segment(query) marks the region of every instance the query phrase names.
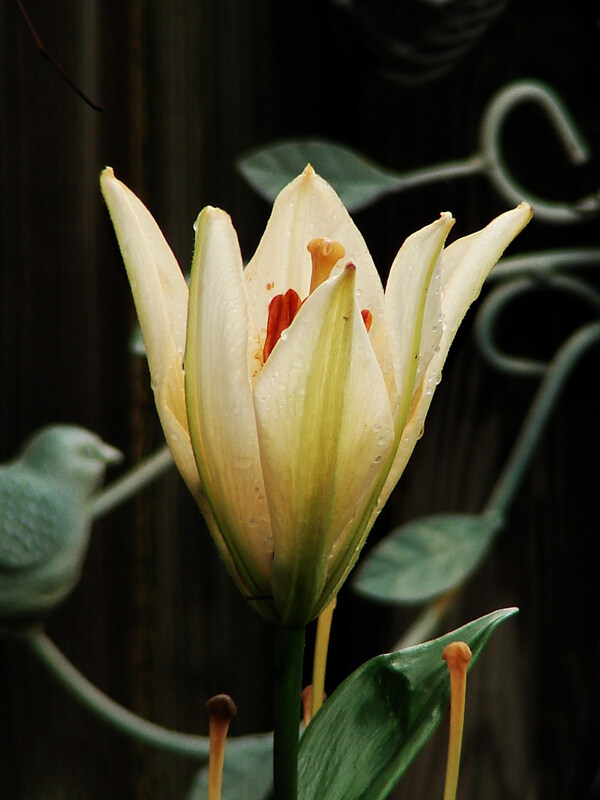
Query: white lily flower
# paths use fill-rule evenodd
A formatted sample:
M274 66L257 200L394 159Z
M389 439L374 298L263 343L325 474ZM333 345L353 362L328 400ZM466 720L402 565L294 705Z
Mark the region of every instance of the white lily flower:
M531 219L531 207L523 204L493 220L486 228L443 248L454 221L449 212L407 239L393 262L385 292L364 240L332 188L309 167L277 197L265 232L253 259L244 267L235 230L227 213L209 206L199 214L189 294L183 275L157 224L139 199L106 168L100 179L125 262L145 342L158 411L174 459L201 508L226 565L243 593L264 615L285 625L303 625L320 613L338 591L357 558L375 518L397 482L422 431L429 404L456 329L503 250Z

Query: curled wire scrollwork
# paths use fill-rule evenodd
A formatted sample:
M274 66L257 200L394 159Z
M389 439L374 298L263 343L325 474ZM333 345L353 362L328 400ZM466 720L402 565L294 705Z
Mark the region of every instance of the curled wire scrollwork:
M487 296L478 311L474 325L475 340L483 357L494 369L519 377L539 378L540 382L527 415L511 452L486 505L485 513L496 512L504 517L514 497L560 395L564 389L573 370L590 348L597 346L600 341L600 292L588 281L580 277L555 271L548 264L544 252L521 257L521 262L527 261L535 267L531 274L500 281ZM557 292L576 299L589 307L592 314L592 320L584 324L567 337L550 361L543 361L503 351L497 340L497 333L501 317L509 312L512 303L540 290ZM600 263L600 250L588 250L586 263ZM568 250L561 253L561 261L568 263ZM502 275L503 262L499 263L495 279ZM546 272L540 271L546 261ZM575 250L575 257L582 254Z
M474 174L481 174L489 180L500 195L511 205L525 201L534 207L535 221L556 224L570 224L583 221L600 212L600 191L589 195L574 203L562 203L544 198L528 190L512 174L504 158L502 144L504 129L507 120L517 106L528 103L540 106L563 148L568 161L576 167L587 162L591 159L591 150L565 103L553 89L540 81L532 80L521 80L503 87L492 99L484 111L480 123L478 152L469 158L399 175L396 191L411 188L431 182Z
M587 283L581 279L558 273L550 274L537 273L529 277L523 277L502 283L492 291L480 308L475 321L475 336L480 352L488 363L497 370L518 376L543 377L550 366L550 362L541 361L522 356L517 356L503 352L497 342L496 333L500 317L506 312L513 301L527 294L542 290L564 293L576 297L591 307L600 320L600 294ZM600 261L600 251L596 257ZM541 254L538 259L544 259Z
M537 105L547 116L570 162L577 166L589 161L592 152L564 102L552 88L539 81L518 81L507 86L492 99L484 114L480 129L480 157L482 161L482 169L500 194L510 203L517 203L524 200L534 206L537 218L547 222L565 224L576 222L600 211L600 198L598 192L587 196L575 203L566 205L544 199L527 191L510 173L502 156L502 134L506 119L516 106L527 102Z

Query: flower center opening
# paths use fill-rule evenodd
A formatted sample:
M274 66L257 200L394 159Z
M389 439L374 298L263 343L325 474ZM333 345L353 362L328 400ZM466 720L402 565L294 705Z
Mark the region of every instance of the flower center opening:
M290 288L283 294L274 295L269 305L266 336L263 348L263 363L266 361L284 331L290 326L304 301L300 297L296 291ZM310 240L307 246L312 262L312 271L309 295L329 278L334 267L345 256L345 249L341 243L321 237ZM368 309L363 309L361 313L367 332L370 330L373 319L372 314Z

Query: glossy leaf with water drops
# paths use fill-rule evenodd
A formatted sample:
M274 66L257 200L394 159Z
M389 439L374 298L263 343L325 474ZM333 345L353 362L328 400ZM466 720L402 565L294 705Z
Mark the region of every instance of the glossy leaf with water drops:
M509 608L491 613L435 640L401 651L379 656L364 664L340 685L310 723L300 742L298 800L384 800L420 750L436 729L449 703L449 673L441 655L446 645L455 641L465 641L473 653L470 667L475 663L493 630L504 620L516 613L517 609Z

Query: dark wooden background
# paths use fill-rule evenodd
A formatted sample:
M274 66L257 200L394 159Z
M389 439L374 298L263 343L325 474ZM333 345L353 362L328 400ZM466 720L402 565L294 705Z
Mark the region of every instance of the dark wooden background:
M246 255L256 246L269 210L236 173L235 160L248 150L279 138L312 135L334 138L399 171L471 155L476 150L480 113L495 91L514 79L546 80L564 98L594 150L590 165L569 167L543 120L524 111L508 133L508 154L525 186L555 200L575 200L600 186L600 38L597 6L584 0L564 4L508 3L485 35L442 76L410 86L395 71L399 65L366 45L365 25L352 25L342 2L243 0L24 0L24 5L46 47L104 112L88 107L41 56L15 2L0 0L0 460L10 459L26 435L47 422L68 421L91 427L126 453L125 470L162 443L145 364L127 350L134 316L128 286L98 186L98 172L107 163L149 204L183 266L190 262L193 218L207 202L231 212ZM447 630L501 606L519 605L521 614L496 633L471 679L460 799L514 800L598 798L599 735L598 616L598 351L589 355L570 381L511 514L510 524L446 622ZM232 693L240 709L232 734L270 729L271 629L245 607L222 568L196 509L175 471L96 525L82 580L68 601L47 620L46 631L78 668L109 695L149 719L180 730L206 733L205 700L218 690ZM185 797L195 764L133 744L82 711L15 642L0 640L0 799L5 800L148 800ZM478 511L486 499L533 395L534 383L495 374L481 362L466 326L459 335L414 458L372 535L371 543L401 521L437 511ZM384 199L356 217L384 274L403 237L447 208L455 212L458 236L481 226L507 206L485 179L475 176ZM363 603L345 589L336 614L328 689L363 660L390 647L415 614ZM571 331L591 318L585 307L541 293L517 309L506 327L505 341L517 351L548 357ZM408 773L397 798L442 797L446 729L441 729ZM597 218L566 227L533 222L511 252L599 244ZM420 34L421 12L443 7L423 0L383 0L368 5L376 28L396 40Z

